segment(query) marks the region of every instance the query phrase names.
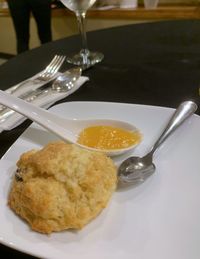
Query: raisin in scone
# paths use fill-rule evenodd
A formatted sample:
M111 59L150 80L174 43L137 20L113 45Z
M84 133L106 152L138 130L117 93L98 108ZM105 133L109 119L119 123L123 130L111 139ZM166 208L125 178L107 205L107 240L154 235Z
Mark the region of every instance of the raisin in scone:
M51 143L39 151L32 150L23 154L17 163L18 168L11 187L8 204L14 211L29 223L32 229L39 232L48 234L54 231L59 231L71 228L76 229L80 229L99 214L103 208L105 208L112 194L116 188L117 182L117 177L116 168L112 160L102 153L85 150L73 145L62 142Z

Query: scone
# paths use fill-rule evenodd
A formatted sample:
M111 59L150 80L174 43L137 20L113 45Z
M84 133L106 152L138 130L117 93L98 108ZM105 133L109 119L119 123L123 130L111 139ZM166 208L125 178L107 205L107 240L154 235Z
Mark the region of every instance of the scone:
M85 150L73 145L62 142L51 143L39 151L32 150L23 154L17 164L18 168L14 178L9 196L8 204L13 210L29 223L32 229L39 232L48 234L54 231L59 231L71 228L76 229L80 229L99 214L103 208L105 208L112 194L116 188L117 182L117 177L116 168L112 160L102 153Z

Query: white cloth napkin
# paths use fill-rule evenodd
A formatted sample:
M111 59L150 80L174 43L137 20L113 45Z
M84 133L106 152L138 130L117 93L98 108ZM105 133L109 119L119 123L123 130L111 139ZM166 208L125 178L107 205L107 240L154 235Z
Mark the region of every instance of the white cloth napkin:
M68 96L73 93L81 87L85 82L89 80L89 78L87 77L81 76L75 83L73 88L69 91L68 92L64 92L58 93L60 92L54 92L51 94L45 96L39 97L32 102L32 104L46 109L52 105L54 103ZM25 119L26 121L26 117L23 116L15 112L16 113L14 113L3 121L0 120L0 133L5 130L10 130L16 127L21 124ZM42 84L36 86L31 84L28 84L28 86L26 86L25 90L21 91L20 90L20 94L27 92L27 91L35 89L41 86ZM19 96L19 93L17 92L15 93L12 94L18 96ZM10 88L5 91L9 93L9 90L13 87Z

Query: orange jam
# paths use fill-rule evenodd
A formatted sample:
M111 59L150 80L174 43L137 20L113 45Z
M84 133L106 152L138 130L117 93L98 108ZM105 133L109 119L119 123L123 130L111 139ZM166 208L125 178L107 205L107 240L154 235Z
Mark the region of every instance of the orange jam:
M115 127L109 126L93 126L86 128L79 134L78 143L89 147L106 150L117 149L128 148L128 147L138 143L141 141L141 134L137 131L130 131Z

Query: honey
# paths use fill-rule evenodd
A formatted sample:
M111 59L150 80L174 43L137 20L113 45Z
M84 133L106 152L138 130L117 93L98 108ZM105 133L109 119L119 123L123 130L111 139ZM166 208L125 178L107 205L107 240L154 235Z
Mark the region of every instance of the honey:
M140 142L141 140L141 134L137 131L130 131L115 127L109 126L93 126L86 128L79 134L78 143L92 148L95 148L103 150L109 150L127 148Z

